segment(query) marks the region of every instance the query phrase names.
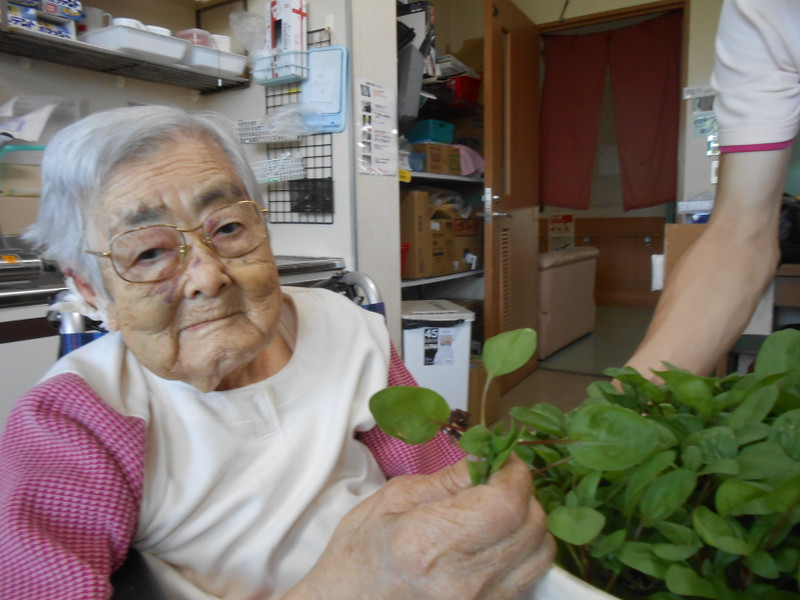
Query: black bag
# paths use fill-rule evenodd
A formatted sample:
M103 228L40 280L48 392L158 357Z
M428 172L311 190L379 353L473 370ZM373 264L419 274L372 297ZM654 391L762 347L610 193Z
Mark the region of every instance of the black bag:
M779 224L779 241L781 256L781 263L800 263L800 200L788 194L783 194Z

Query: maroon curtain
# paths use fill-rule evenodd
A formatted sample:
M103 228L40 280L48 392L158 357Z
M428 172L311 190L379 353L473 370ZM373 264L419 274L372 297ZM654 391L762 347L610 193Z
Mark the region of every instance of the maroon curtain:
M676 192L680 89L679 70L681 13L670 13L634 26L615 30L610 40L609 61L623 194L623 206L625 210L648 207L674 201Z
M565 35L546 38L544 50L545 70L541 114L541 202L546 205L585 210L589 205L599 126L599 118L608 60L607 33L586 35Z
M673 12L630 27L589 35L565 35L546 37L544 50L545 76L542 97L541 124L541 202L545 205L576 209L588 209L596 154L600 112L606 71L610 69L625 211L661 204L675 200L679 111L680 12Z

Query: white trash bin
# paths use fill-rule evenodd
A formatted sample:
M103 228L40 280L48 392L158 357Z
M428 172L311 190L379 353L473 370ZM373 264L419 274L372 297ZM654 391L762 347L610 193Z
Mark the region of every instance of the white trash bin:
M468 381L471 340L471 325L475 317L474 313L450 301L438 300L402 301L403 353L404 363L421 387L430 388L444 397L452 409L468 410Z

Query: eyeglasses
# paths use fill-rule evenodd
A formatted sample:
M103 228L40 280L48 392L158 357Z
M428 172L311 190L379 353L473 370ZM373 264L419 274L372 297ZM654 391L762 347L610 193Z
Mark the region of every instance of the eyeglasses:
M246 199L215 210L208 214L201 224L190 228L183 228L169 224L148 225L132 229L116 235L110 242L109 250L103 251L83 250L89 254L110 259L117 275L126 281L133 283L157 282L171 277L180 271L191 246L187 243L185 234L201 230L201 241L221 258L238 258L254 250L266 240L267 232L263 217L269 211Z

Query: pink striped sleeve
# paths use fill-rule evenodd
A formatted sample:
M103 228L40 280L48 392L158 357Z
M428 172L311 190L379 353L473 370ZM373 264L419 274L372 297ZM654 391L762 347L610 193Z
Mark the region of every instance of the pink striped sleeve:
M416 445L409 445L386 434L376 426L369 430L358 434L358 439L368 447L387 477L410 474L430 474L458 461L466 455L443 431L432 440L424 444ZM416 386L415 380L407 369L392 345L388 382L389 386L399 385Z
M110 574L122 564L135 531L142 494L144 457L145 425L141 419L121 415L104 403L81 378L73 374L62 374L46 381L21 398L11 413L0 444L0 539L0 598L92 600L111 597Z

